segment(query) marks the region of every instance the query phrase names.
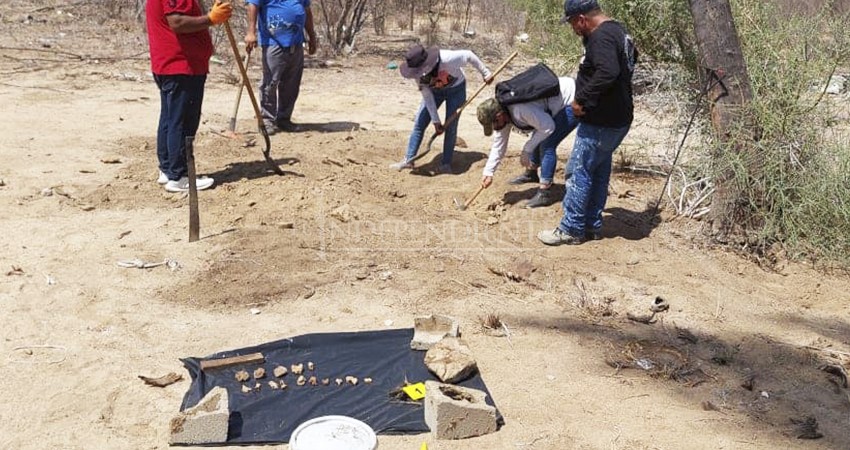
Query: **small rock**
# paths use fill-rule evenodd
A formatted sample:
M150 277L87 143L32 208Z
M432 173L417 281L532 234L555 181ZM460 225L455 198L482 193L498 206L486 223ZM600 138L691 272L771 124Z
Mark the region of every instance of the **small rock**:
M349 204L346 204L336 208L328 214L329 216L336 219L341 222L346 223L352 219L352 215Z
M281 377L285 376L288 372L287 368L283 366L278 366L274 368L273 373L275 377Z
M255 379L260 379L264 377L265 377L265 369L261 367L256 369L255 369L253 373Z
M243 384L241 387L241 391L244 393L248 393L252 391L252 389L246 385Z
M301 375L303 372L304 367L303 363L298 363L300 364L292 364L291 367L291 372L295 375Z
M269 383L268 384L271 389L275 390L279 389L279 385L276 381L272 380L271 380L267 382Z
M364 270L358 270L354 275L357 280L363 280L369 277L369 272Z
M477 363L468 345L461 339L453 337L445 337L429 349L426 353L424 360L425 365L441 380L446 383L456 383L465 380L477 372Z
M296 383L298 386L302 386L306 384L307 380L303 375L301 375L297 378Z
M346 383L353 385L357 385L358 383L358 378L353 376L346 376L345 379Z
M48 197L53 196L54 192L53 188L52 188L48 187L50 188L45 188L41 190L40 194L44 197Z
M2 179L0 179L0 187L2 187L6 185L5 181Z
M314 371L315 369L315 364L311 361L310 360L307 364L307 369L311 371Z
M235 373L235 379L240 382L242 382L247 381L250 377L249 373L244 370L242 370Z
M251 308L250 311L251 314L256 315L260 314L261 312L261 310L257 308Z

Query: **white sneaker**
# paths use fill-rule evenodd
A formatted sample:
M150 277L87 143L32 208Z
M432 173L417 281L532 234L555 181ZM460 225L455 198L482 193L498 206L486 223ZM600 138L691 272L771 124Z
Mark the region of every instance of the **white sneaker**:
M159 175L157 181L158 184L162 185L166 184L169 180L167 176L161 171L159 171Z
M169 192L188 192L189 188L189 182L188 177L182 177L181 179L176 181L172 180L167 181L164 186L165 190ZM214 183L214 179L207 177L197 178L196 182L197 190L203 190L211 187Z
M407 160L403 160L401 161L396 163L390 164L389 168L399 171L401 171L405 169L411 169L415 168L413 162L408 162Z

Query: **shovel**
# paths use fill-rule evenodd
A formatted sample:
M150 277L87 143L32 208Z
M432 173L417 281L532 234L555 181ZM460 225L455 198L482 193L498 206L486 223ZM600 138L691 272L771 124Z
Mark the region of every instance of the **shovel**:
M462 211L466 210L477 197L485 188L483 183L476 191L467 201L462 203L456 198L453 199L457 209Z
M461 105L445 122L443 126L445 129L459 117L463 109L468 106L489 83L485 82L468 98L466 102ZM429 140L426 150L407 161L409 164L422 158L431 151L432 146L435 140L441 133L437 133L435 132ZM492 73L489 81L493 80L519 53L514 52Z
M225 30L242 77L243 84L247 90L250 99L258 122L258 128L264 139L265 143L265 147L263 154L265 160L270 169L279 175L284 175L283 169L282 171L270 156L270 139L266 128L263 119L258 103L251 86L243 60L241 56L232 30L228 20L224 24Z
M236 127L236 123L238 112L245 83L240 81L235 101L235 103L232 114L229 120L228 136L234 139L238 137L237 133L235 131ZM249 64L251 53L247 53L244 59L244 64L246 68L250 65Z

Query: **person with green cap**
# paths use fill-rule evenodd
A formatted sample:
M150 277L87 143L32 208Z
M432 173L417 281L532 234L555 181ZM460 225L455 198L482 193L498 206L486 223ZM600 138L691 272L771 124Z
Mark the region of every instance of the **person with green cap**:
M483 171L482 185L486 188L491 185L494 174L505 155L512 128L525 132L530 132L531 136L525 144L521 156L521 164L527 169L523 174L511 180L510 184L539 183L538 191L524 206L528 208L547 206L555 201L551 190L557 161L556 148L572 131L578 124L570 107L575 91L575 81L569 77L559 77L558 82L561 92L557 95L532 101L501 106L495 98L488 99L478 105L477 116L486 136L494 135L488 160Z

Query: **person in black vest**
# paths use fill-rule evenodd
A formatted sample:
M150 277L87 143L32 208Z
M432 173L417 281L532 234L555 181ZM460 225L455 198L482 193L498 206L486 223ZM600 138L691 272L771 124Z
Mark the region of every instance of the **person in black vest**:
M524 146L520 161L526 169L524 173L510 181L510 184L539 183L539 188L535 195L524 205L529 208L548 206L558 200L551 195L551 190L557 161L556 148L577 125L570 106L575 92L575 81L569 77L559 77L560 94L554 96L533 101L513 104L503 107L493 98L488 99L478 105L477 116L486 136L494 135L489 157L483 172L482 185L486 188L491 185L494 174L505 154L511 131L514 127L520 130L531 132L531 136ZM538 167L541 173L538 177Z
M563 23L570 23L574 32L582 38L585 51L585 56L579 67L572 109L579 122L573 149L566 168L566 190L563 202L564 214L557 228L540 232L537 237L546 245L577 244L601 238L602 214L607 199L613 153L627 135L633 119L633 99L632 78L637 60L637 53L631 37L623 25L604 15L596 0L565 0Z

